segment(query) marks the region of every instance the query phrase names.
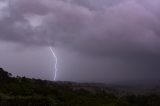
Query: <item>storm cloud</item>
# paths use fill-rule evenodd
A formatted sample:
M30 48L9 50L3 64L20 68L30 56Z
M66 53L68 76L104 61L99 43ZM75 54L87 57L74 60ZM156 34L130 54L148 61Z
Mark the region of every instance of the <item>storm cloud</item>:
M134 53L146 51L149 52L159 52L159 29L160 25L159 18L159 14L156 8L158 8L159 1L157 0L153 2L149 0L147 1L139 0L141 1L131 0L123 0L118 3L113 1L111 6L105 2L106 5L101 5L102 0L99 4L100 8L98 10L94 3L99 1L90 1L93 5L89 7L89 3L84 5L83 0L81 2L69 0L34 0L30 1L22 0L14 0L10 1L4 0L6 1L1 1L1 5L6 5L1 8L0 33L1 33L0 38L2 40L6 40L32 45L53 45L67 46L89 54L102 55L121 53L129 52ZM112 3L108 1L110 5Z
M0 40L3 41L12 42L16 43L20 45L33 46L39 46L41 47L50 46L68 49L90 58L111 58L116 61L120 60L125 62L122 66L130 67L130 65L142 68L132 69L133 70L153 70L160 74L160 72L156 70L160 69L159 65L160 59L160 19L160 11L159 13L160 1L158 0L103 0L0 0ZM105 66L103 69L106 70ZM151 72L149 71L143 71L146 72ZM140 66L136 65L140 64ZM120 67L123 69L127 69ZM117 70L118 68L114 69Z

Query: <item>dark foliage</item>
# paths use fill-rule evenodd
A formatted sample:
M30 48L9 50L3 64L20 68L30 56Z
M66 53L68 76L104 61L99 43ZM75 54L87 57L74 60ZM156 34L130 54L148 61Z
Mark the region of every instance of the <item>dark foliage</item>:
M9 73L0 68L0 105L3 106L160 106L160 96L157 94L142 94L144 95L136 94L122 94L115 90L110 89L110 88L99 86L93 86L93 84L81 84L66 82L56 82L46 81L38 79L31 79L24 77L14 77Z

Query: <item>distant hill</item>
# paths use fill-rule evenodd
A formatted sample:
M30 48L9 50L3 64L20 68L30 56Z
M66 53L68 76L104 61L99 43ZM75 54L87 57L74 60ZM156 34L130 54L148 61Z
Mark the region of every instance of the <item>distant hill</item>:
M36 79L32 79L24 77L13 77L11 73L9 73L3 69L1 67L0 69L0 105L3 106L160 106L160 95L156 92L155 91L159 89L158 87L154 89L151 89L148 93L148 91L142 94L143 93L128 92L128 91L133 88L127 87L113 86L100 83L86 83L64 82L57 82L44 80ZM135 91L138 89L134 89Z

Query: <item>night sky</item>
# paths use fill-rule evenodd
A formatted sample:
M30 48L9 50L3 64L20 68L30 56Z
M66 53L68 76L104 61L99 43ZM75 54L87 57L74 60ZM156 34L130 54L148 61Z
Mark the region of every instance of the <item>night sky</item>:
M54 74L54 67L55 61L49 47L52 47L58 59L58 65L57 80L66 81L91 82L103 82L107 83L124 82L160 82L160 5L160 0L0 0L0 66L14 75L24 76L44 79L53 80Z

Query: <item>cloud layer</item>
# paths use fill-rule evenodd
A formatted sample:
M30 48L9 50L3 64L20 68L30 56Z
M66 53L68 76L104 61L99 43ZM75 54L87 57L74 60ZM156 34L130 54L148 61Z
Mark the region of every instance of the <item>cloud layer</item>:
M114 78L121 79L125 78L130 79L133 75L135 79L142 78L159 79L160 71L159 73L160 67L160 19L160 1L158 0L89 0L0 0L0 40L4 41L17 43L18 45L33 46L43 47L46 46L53 46L63 50L63 52L58 53L61 67L60 77L65 80L68 79L74 80L79 77L80 80L86 79L90 79L106 81L107 78L113 80ZM74 73L77 74L76 78L73 78ZM89 74L92 73L92 76Z
M75 0L34 0L30 1L22 0L1 0L0 5L1 6L0 11L1 12L0 19L0 39L3 40L12 41L29 45L48 45L68 47L90 55L104 56L111 55L135 54L152 53L159 53L160 47L159 34L160 20L159 22L160 14L158 10L160 3L158 0L153 1L149 0L130 0L110 1L100 0L100 3L96 0L91 2L90 0L85 1Z

